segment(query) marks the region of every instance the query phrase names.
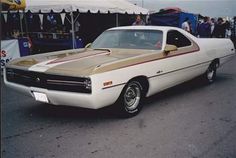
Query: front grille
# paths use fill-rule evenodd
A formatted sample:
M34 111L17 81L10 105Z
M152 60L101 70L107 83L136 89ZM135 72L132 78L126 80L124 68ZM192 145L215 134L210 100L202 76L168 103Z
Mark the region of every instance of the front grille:
M90 93L91 93L91 82L89 78L77 77L71 77L59 75L55 75L37 72L31 71L20 70L18 69L6 68L6 78L8 82L11 82L30 87L34 87L43 88L50 90L68 91L71 92Z

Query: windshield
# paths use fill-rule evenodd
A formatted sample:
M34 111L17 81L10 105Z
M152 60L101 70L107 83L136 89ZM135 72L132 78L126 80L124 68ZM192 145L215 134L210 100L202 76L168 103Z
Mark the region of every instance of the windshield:
M99 36L94 42L91 47L92 48L94 49L99 48L114 48L133 49L140 49L157 50L161 50L162 48L162 41L163 35L162 31L154 30L109 30L111 31L106 31Z

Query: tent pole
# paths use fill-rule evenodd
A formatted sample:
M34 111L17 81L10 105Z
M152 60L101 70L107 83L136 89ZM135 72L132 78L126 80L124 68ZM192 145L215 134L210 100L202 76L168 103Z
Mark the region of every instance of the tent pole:
M71 18L72 32L72 44L74 50L75 48L75 32L74 23L73 10L71 13Z
M116 27L120 26L119 25L119 16L117 12L116 14Z

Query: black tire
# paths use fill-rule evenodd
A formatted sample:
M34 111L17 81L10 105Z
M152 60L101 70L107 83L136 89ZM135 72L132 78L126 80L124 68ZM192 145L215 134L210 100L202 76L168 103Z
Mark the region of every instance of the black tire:
M135 116L141 111L142 107L143 89L142 85L137 81L130 81L124 88L117 102L116 101L116 105L118 112L119 116L127 118Z
M217 63L216 62L212 62L214 63L211 63L206 72L204 75L204 79L206 82L206 83L210 84L214 82L215 82L216 76L217 67Z

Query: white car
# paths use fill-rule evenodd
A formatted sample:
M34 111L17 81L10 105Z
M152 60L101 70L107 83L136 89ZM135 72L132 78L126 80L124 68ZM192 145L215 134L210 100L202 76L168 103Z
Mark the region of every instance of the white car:
M235 49L233 43L228 39L198 39L185 31L177 28L171 27L145 26L130 26L126 27L118 27L110 29L101 34L88 48L55 52L24 57L12 61L6 66L5 71L4 80L7 86L19 91L23 94L27 94L33 97L38 101L49 103L49 104L74 106L86 108L97 109L110 105L114 105L118 107L119 112L126 116L134 116L141 110L142 106L141 101L144 97L148 97L156 93L201 75L210 83L215 80L217 68L232 58L235 54Z

